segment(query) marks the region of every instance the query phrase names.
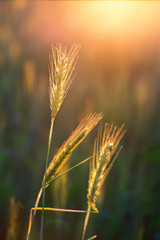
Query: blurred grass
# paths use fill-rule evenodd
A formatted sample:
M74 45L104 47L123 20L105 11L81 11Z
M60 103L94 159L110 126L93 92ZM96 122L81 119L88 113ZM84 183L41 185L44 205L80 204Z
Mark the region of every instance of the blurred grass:
M140 52L130 49L129 53L115 53L114 48L118 42L113 44L107 42L102 46L96 41L88 45L79 38L82 48L77 69L77 75L66 98L57 118L55 125L53 146L51 150L52 156L61 144L70 134L83 116L87 113L102 111L104 115L103 122L112 122L119 125L125 123L127 130L123 148L109 176L102 195L103 200L100 209L102 209L99 215L92 216L88 231L91 235L98 234L98 239L144 240L160 240L160 211L159 207L160 197L160 148L160 111L159 107L160 97L160 60L158 51L154 47L147 48ZM10 4L3 4L0 9L0 136L0 222L1 226L0 239L6 239L9 199L13 196L25 206L23 218L23 228L24 232L19 239L25 239L29 209L34 203L44 170L44 161L46 153L49 127L48 72L48 55L50 47L29 37L23 28L25 22L24 15L29 17L30 7L15 8ZM82 229L84 215L52 213L47 213L45 225L45 239L52 239L54 235L59 239L79 239ZM68 175L67 182L67 194L65 201L66 208L86 209L87 205L86 195L87 191L88 170L88 163ZM97 134L95 129L80 146L71 159L72 163L77 163L92 154L94 138ZM38 239L40 214L38 214L33 233L34 239ZM58 200L53 201L52 194L47 189L47 200L48 206L55 206ZM66 40L62 37L61 42ZM63 194L58 193L61 197Z

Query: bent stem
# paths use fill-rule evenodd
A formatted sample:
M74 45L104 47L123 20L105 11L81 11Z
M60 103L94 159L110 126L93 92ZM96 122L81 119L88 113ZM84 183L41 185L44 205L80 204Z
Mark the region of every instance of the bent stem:
M42 207L36 207L38 208L33 207L35 208L31 208L31 211L36 210L37 211L38 210L42 211L44 209L46 211L52 211L65 212L80 213L87 213L87 211L81 210L66 209L55 208L45 207L42 209ZM98 212L92 211L90 212L92 213L96 213Z
M28 229L27 236L26 240L29 240L32 224L37 210L39 210L38 206L39 204L39 203L43 190L44 187L42 187L39 191L38 195L37 196L36 203L35 201L35 205L34 207L30 209L30 213L29 224ZM91 156L77 164L67 170L59 175L46 182L45 187L46 189L49 185L50 184L57 179L70 171L86 162L91 158L95 155L93 155ZM43 207L44 211L45 210L47 209ZM32 212L33 210L33 214L32 216ZM42 211L42 208L41 209Z
M82 240L84 240L87 226L88 224L90 213L91 206L89 204L87 211L87 212L84 223L83 232L82 236Z
M29 240L31 231L32 224L36 213L36 209L38 206L42 193L42 187L39 191L38 196L37 194L37 199L36 200L34 209L33 216L32 215L32 210L33 210L31 207L30 212L29 223L28 228L26 240Z
M44 217L44 213L45 197L46 192L45 190L46 186L45 188L46 182L46 173L48 165L49 157L51 142L53 130L54 121L54 117L51 121L50 131L49 135L48 146L47 155L46 162L45 171L44 186L43 190L42 205L42 210L41 223L40 238L40 240L43 240L43 233Z
M87 211L91 209L87 208L89 209L86 211L82 210L65 209L54 208L46 207L38 207L39 200L41 196L42 192L42 188L41 188L37 197L37 198L36 202L35 207L31 208L30 210L30 214L29 223L27 236L26 240L29 240L31 229L32 224L35 214L35 212L39 210L42 211L52 211L65 212L72 213L70 212L75 213L88 213ZM96 213L98 212L92 211L90 212L92 213ZM33 216L32 214L33 211Z

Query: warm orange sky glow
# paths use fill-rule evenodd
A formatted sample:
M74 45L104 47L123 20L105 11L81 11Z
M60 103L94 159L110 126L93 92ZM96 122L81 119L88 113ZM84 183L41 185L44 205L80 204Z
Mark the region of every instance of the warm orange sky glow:
M33 6L30 11L30 17L26 23L29 30L29 32L33 34L33 36L38 34L39 40L50 41L50 39L62 37L67 39L71 37L71 38L75 38L78 34L81 38L89 37L93 37L93 34L97 38L104 38L107 36L117 37L124 40L124 38L128 37L132 39L138 36L144 35L148 36L152 31L152 35L158 32L159 34L160 18L160 2L142 2L136 1L104 2L105 1L99 2L90 2L44 2L28 3Z
M91 59L95 59L94 51L103 57L105 52L110 52L110 55L122 58L134 57L139 58L141 54L143 58L145 53L149 54L153 52L160 53L160 2L154 1L88 1L50 1L20 2L18 1L14 2L1 3L1 5L9 9L14 16L20 16L13 29L10 30L10 35L16 36L15 44L18 45L18 41L23 42L24 40L28 43L30 42L34 45L39 45L41 48L48 47L56 42L61 42L68 45L75 43L82 45L85 53L90 56ZM4 39L7 38L7 29L2 21L1 23L0 30ZM10 24L12 27L12 22ZM5 33L3 30L5 28Z
M86 17L90 23L92 23L98 28L93 30L108 32L106 31L113 32L117 31L119 32L127 30L129 28L133 29L135 26L137 31L142 30L144 26L146 30L146 27L150 28L153 23L155 24L157 19L156 18L160 20L159 15L159 11L158 7L160 7L160 3L156 4L151 2L142 2L126 1L114 2L111 1L107 2L90 2L86 4L86 7L84 7L84 10Z

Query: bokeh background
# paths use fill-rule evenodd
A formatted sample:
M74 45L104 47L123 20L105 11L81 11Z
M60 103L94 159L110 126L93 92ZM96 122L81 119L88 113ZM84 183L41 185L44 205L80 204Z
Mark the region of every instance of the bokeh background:
M160 2L141 2L135 1L113 2L77 2L62 1L38 2L11 2L0 2L0 239L25 239L28 225L29 210L34 204L44 171L50 120L50 114L48 94L48 59L51 49L51 45L59 42L69 47L74 43L81 45L75 78L56 120L50 158L54 155L63 142L68 137L78 124L82 117L89 113L98 112L104 112L103 122L113 123L119 126L124 122L127 132L122 142L123 148L104 185L98 205L99 214L91 216L87 233L88 238L98 233L97 239L124 240L160 240L160 234L160 104ZM47 191L46 204L51 207L78 209L87 209L87 195L89 163L88 162L52 185ZM84 214L70 213L56 213L52 212L45 215L45 239L64 239L77 240L81 238ZM69 164L72 165L79 162L92 154L94 139L97 134L97 128L95 128L74 153ZM33 227L32 239L39 239L40 219L40 213L37 213Z

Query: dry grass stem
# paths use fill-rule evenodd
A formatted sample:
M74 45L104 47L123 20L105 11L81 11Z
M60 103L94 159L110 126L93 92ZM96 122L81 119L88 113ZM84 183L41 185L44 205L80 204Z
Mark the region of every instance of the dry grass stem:
M43 209L47 211L53 211L62 212L66 212L81 213L85 213L88 211L80 210L67 209L57 208L52 208L48 207L42 208L43 207L39 207L35 208L31 208L31 211L36 210L37 211L38 210L42 211ZM98 212L92 211L90 212L92 213L96 213Z
M37 197L34 208L31 208L30 211L29 221L27 235L26 240L29 240L30 238L31 229L32 225L36 212L36 210L38 206L42 193L42 188L41 188L37 196ZM32 212L33 210L33 214L32 216Z

